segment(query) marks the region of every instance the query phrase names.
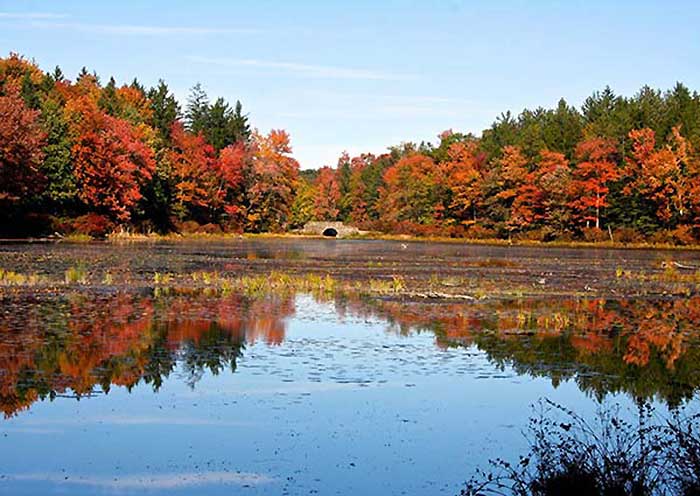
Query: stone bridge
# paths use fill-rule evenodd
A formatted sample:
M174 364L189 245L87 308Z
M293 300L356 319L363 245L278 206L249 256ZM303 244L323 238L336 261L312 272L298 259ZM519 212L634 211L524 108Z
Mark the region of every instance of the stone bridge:
M342 222L327 222L314 221L306 223L301 232L305 234L309 234L320 235L330 237L345 237L350 235L359 234L360 230L355 227L346 225Z

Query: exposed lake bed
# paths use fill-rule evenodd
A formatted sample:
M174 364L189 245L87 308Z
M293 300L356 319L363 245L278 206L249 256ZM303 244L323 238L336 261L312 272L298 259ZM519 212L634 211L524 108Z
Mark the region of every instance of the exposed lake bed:
M213 243L5 245L0 248L0 267L15 274L0 286L3 317L0 350L0 388L5 419L0 430L6 450L0 462L0 494L68 493L73 494L163 492L187 494L284 494L317 493L456 494L473 471L495 457L515 458L528 446L522 435L535 402L544 397L591 417L602 403L620 404L624 416L634 417L636 401L649 401L660 410L696 407L700 375L697 340L700 310L694 266L700 264L700 254L692 252L550 249L348 240L243 240Z

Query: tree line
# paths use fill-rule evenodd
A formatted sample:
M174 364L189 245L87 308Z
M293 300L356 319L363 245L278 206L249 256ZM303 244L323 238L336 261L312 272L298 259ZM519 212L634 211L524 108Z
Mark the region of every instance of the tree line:
M104 85L96 74L83 69L71 83L58 67L52 72L44 72L34 63L16 54L0 60L0 198L3 234L24 235L57 231L102 235L120 225L144 231L203 230L213 232L224 230L268 231L285 229L293 199L299 166L292 156L289 135L283 130L273 130L264 135L252 129L239 101L231 107L222 97L212 102L199 84L193 87L184 112L164 80L148 90L136 78L131 83L118 86L113 77Z
M395 233L478 238L517 238L547 241L581 239L692 244L700 233L700 164L697 150L700 145L700 96L680 83L664 93L645 86L631 98L615 95L609 87L591 95L578 110L561 99L555 109L525 110L518 115L503 113L480 137L446 130L436 143L403 143L380 155L341 156L335 168L325 167L314 173L304 173L292 211L292 221L299 225L308 220L345 220L366 228Z
M300 171L285 130L274 130L265 135L252 129L239 101L232 106L220 97L212 102L199 84L193 87L183 110L165 82L147 89L137 81L119 86L112 78L104 85L98 76L83 69L73 83L58 68L48 73L18 54L0 60L0 198L3 235L74 231L101 234L121 226L140 231L282 231L297 228L312 220L341 220L369 230L415 235L484 238L597 241L694 243L700 234L700 96L680 83L663 92L645 86L631 98L617 95L609 88L594 93L577 109L561 99L556 107L501 114L480 136L450 131L440 133L437 143L402 143L381 154L341 155L336 166Z

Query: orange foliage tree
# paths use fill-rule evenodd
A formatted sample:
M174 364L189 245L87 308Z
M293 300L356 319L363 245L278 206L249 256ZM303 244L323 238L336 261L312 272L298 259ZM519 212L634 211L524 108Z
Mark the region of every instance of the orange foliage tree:
M700 191L700 184L698 184L698 166L692 155L690 144L680 133L680 127L674 127L668 144L660 149L656 150L656 139L654 131L648 128L630 131L629 137L632 141L632 151L626 162L626 174L630 180L625 190L628 194L635 188L655 205L657 218L667 225L674 221L683 221L692 209L698 205L697 195Z
M247 218L248 227L255 231L279 230L285 227L289 216L294 197L298 174L299 164L291 155L292 150L288 133L283 130L272 130L267 136L263 135L255 131L252 136L251 153L251 170L250 185L248 189L249 208Z
M394 223L403 221L407 221L425 224L430 224L435 221L439 189L441 182L440 174L433 159L420 153L412 153L402 158L395 164L386 170L383 177L385 186L380 189L380 201L384 220Z
M338 204L341 196L338 182L335 170L327 166L320 169L315 184L314 215L317 220L331 221L336 220L339 213Z
M473 142L460 142L451 143L447 151L448 159L442 164L443 174L443 180L449 195L449 200L447 206L451 215L461 224L471 224L476 221L478 209L483 202L483 193L482 188L483 174L479 164L479 158L477 152L477 144Z
M570 205L578 218L585 222L587 227L592 220L596 228L600 228L601 213L604 207L608 206L607 197L609 190L609 184L620 177L620 171L615 160L616 148L613 141L602 138L594 138L582 142L577 146L575 155L578 161L574 169L570 191L572 198Z
M567 204L571 178L571 170L564 154L545 150L541 150L537 164L536 173L536 183L541 194L540 198L543 218L543 222L557 233L564 233L568 228L570 213Z
M528 162L518 147L506 146L503 150L503 155L499 162L502 190L496 197L510 204L509 214L506 224L509 231L528 228L534 223L542 218L541 208L542 194L536 183L536 175L528 170Z

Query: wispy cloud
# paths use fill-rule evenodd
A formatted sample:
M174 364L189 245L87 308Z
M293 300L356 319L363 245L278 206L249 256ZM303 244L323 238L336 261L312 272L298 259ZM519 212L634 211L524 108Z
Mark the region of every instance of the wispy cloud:
M52 13L36 12L0 12L0 19L26 20L39 19L59 19L69 17L65 14Z
M199 63L235 68L248 68L261 69L288 73L304 77L315 78L342 79L373 80L401 80L412 79L411 75L381 72L367 69L297 63L293 62L252 59L213 58L197 56L188 56L188 60Z
M248 28L214 27L178 26L138 25L114 24L101 24L66 22L58 22L42 20L48 18L30 17L7 19L21 19L28 20L27 26L39 29L59 29L102 34L129 36L129 35L140 36L198 35L251 34L260 32L259 30Z
M261 474L249 473L213 472L175 473L132 475L121 477L112 477L89 475L66 478L65 474L37 473L18 474L8 475L5 480L28 481L44 481L59 484L74 484L106 488L117 490L172 489L202 485L219 484L253 485L271 483L274 479Z

